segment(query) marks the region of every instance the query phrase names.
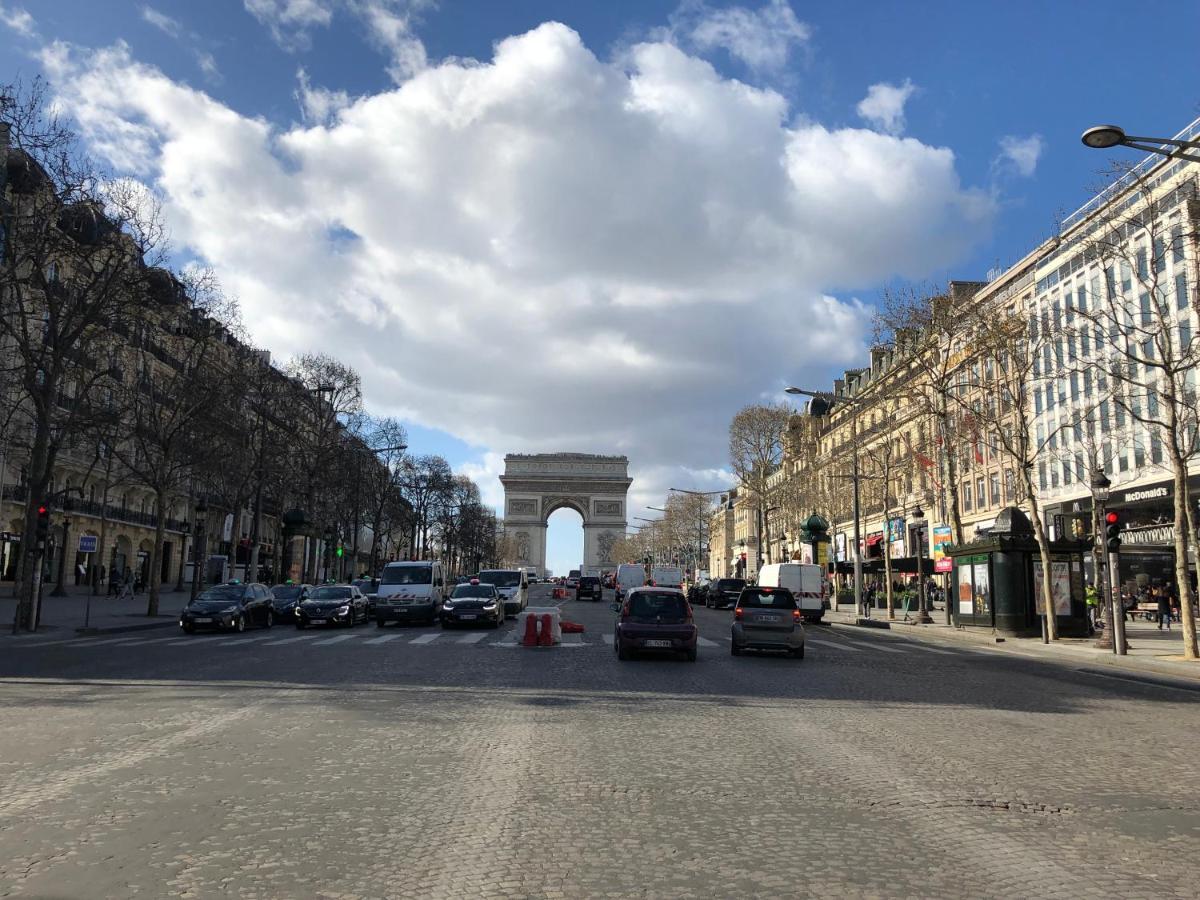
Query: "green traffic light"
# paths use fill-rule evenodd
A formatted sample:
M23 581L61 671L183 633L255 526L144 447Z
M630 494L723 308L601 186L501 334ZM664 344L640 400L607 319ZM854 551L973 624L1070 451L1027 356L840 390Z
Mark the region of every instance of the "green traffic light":
M344 556L344 551L342 547L338 547L336 550L336 556L340 558Z

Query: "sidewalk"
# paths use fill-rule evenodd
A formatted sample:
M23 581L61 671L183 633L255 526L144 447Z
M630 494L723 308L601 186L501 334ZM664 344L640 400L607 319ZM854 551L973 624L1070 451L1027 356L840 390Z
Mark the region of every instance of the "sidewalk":
M1111 667L1147 674L1162 675L1200 681L1200 662L1184 660L1182 628L1176 623L1170 631L1160 631L1156 623L1143 620L1125 623L1128 653L1124 658L1095 646L1096 638L1062 638L1048 646L1038 637L1000 637L983 630L961 629L946 625L944 609L930 611L935 624L923 625L903 621L903 611L898 609L894 620L888 620L886 610L872 610L871 619L880 627L889 627L893 633L931 642L968 643L1074 664ZM852 607L843 604L841 610L827 610L826 620L842 627L870 628L859 623L862 618Z
M51 597L49 587L43 594L40 621L37 634L72 634L84 628L86 619L89 632L103 633L108 632L137 631L142 629L177 626L179 613L190 597L190 591L165 591L160 594L158 617L149 618L145 615L149 596L144 592L131 599L119 601L114 597L106 597L103 593L90 598L90 616L88 612L89 588L71 585L67 587L67 597ZM10 635L16 601L12 594L12 582L5 582L0 587L0 637ZM174 584L163 587L173 588Z

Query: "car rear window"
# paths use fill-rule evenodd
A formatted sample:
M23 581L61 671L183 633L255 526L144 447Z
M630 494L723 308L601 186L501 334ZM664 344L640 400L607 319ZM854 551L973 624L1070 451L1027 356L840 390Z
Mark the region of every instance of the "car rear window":
M787 610L796 608L793 595L786 589L773 589L769 592L764 590L751 588L743 591L739 600L739 605L746 607L770 608Z
M632 595L630 599L630 615L638 617L682 617L687 615L687 607L686 600L677 593L640 591Z
M727 591L740 590L745 587L745 581L738 579L722 579L716 582L716 589L723 591Z
M592 586L599 584L599 578L591 576L585 576L578 579L581 586L587 585Z

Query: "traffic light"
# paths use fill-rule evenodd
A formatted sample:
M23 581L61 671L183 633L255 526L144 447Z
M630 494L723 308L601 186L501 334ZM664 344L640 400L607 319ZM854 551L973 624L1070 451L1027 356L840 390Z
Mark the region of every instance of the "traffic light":
M50 521L50 512L48 506L42 505L36 509L37 520L36 527L36 540L40 543L44 544L47 540L49 535Z
M339 544L336 549L336 555L338 558L342 558L344 554L344 548Z
M1123 529L1119 514L1115 512L1108 512L1105 517L1106 527L1106 545L1109 552L1118 552L1121 544L1121 533Z

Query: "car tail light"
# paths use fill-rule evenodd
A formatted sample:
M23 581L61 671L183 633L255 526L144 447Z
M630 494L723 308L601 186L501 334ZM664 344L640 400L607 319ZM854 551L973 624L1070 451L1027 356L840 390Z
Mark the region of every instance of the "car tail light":
M739 606L734 609L734 616L735 620L741 620L743 613L743 609Z
M799 623L801 620L801 612L797 609L793 609L793 619L794 623Z
M630 615L630 605L627 600L623 605L622 609L621 614L623 618L628 618Z

